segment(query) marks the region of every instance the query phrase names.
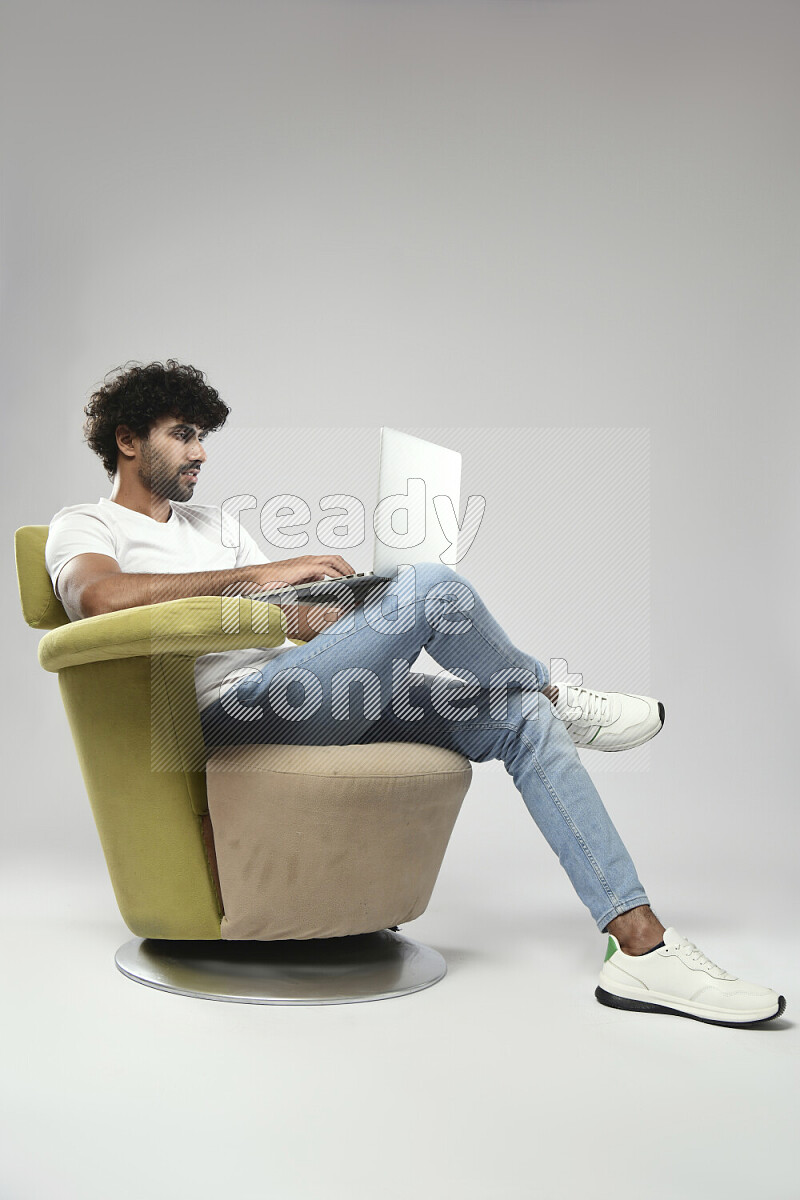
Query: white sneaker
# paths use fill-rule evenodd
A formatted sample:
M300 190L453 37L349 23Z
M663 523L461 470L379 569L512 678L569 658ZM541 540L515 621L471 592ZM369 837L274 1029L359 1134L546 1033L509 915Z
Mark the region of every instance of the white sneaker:
M721 1025L750 1025L774 1019L783 1013L786 1005L784 997L765 987L740 980L712 962L691 942L684 938L672 927L663 934L663 945L641 956L631 956L623 952L616 937L610 934L606 956L595 995L600 1003L615 1008L646 1012L671 1013Z
M653 698L625 693L607 692L557 683L558 694L554 707L576 746L610 752L625 750L640 746L656 735L663 728L665 712L663 704Z

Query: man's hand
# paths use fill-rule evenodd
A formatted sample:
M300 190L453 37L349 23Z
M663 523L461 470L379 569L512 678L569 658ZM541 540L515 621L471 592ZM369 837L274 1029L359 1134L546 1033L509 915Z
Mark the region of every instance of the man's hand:
M343 576L356 574L354 568L339 555L307 555L294 558L251 567L247 569L256 586L265 591L308 582L323 581L327 576L335 579Z
M291 588L302 583L323 581L328 576L335 580L341 576L355 574L354 569L339 555L313 556L309 555L249 568L253 576L245 594L252 595L285 587ZM294 594L290 590L285 602L275 601L284 613L287 636L295 640L310 641L337 621L346 613L352 610L352 605L328 604L308 604L292 598Z
M286 630L288 638L308 642L344 616L347 610L334 605L290 603L280 606L286 618Z

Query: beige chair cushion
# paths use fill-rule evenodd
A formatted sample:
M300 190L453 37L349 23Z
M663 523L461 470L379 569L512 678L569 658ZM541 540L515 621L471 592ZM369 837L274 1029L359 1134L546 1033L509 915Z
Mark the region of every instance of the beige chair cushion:
M213 828L223 905L222 938L233 940L272 940L332 937L370 932L411 921L426 909L454 823L471 780L471 763L456 752L421 744L379 743L328 747L256 745L223 747L207 761L208 808Z

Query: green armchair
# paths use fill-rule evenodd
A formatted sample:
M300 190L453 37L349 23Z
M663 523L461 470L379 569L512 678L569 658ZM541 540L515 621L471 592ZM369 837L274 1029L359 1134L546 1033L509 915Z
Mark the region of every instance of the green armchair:
M257 934L247 945L224 942L226 921L224 880L220 880L207 785L211 764L203 740L194 687L194 659L204 653L283 644L286 629L281 608L238 597L188 598L70 622L54 592L43 560L48 526L25 526L16 532L15 545L22 615L31 627L48 631L39 644L39 663L56 674L122 920L139 940L117 964L124 973L152 986L211 998L265 1002L325 1003L402 994L433 983L444 974L444 961L438 953L402 937L392 928L370 930L363 904L353 904L363 928L341 921L327 943L295 921L285 945L265 951L272 934ZM414 880L414 904L398 899L394 925L418 915L425 907L472 772L469 761L444 749L395 745L336 747L339 758L331 776L347 774L343 755L391 753L386 782L406 786L419 843L403 843L406 864L395 862L398 843L388 841L383 850L387 873L401 877L412 868L416 845L427 850L425 880ZM237 806L244 778L254 813L259 807L259 787L265 787L264 756L287 751L285 747L259 747L262 774L230 759L239 752L225 747L215 776L219 814L234 813L224 791L227 779L238 781ZM404 755L417 749L427 754L426 772L434 784L420 807L419 770L403 772ZM236 858L228 845L225 862L232 896L242 891ZM308 966L311 946L299 947L303 938L313 940L319 955L317 993ZM352 995L355 975L370 961L379 963L380 980L365 978ZM308 808L303 842L313 844L318 814ZM318 755L320 748L292 747L294 768L305 749ZM422 969L421 950L442 961ZM406 987L409 961L415 963L417 982ZM383 784L370 772L371 802ZM352 780L364 784L364 769L357 765ZM354 810L352 818L363 830L363 812ZM240 989L231 977L247 977L247 987ZM353 886L358 887L358 864L351 866ZM350 876L331 883L340 893ZM281 855L281 845L269 843L269 854ZM258 964L266 982L254 985ZM259 836L270 837L262 819ZM298 984L287 987L287 972ZM354 785L354 807L361 795Z

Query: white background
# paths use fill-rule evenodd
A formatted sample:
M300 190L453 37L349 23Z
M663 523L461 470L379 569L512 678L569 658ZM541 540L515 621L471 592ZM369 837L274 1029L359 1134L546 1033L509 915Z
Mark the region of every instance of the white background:
M284 1199L388 1196L526 1197L581 1188L602 1196L790 1197L797 966L797 570L798 78L800 10L794 3L443 2L311 0L211 3L12 3L3 17L2 343L5 663L4 899L7 1018L3 1199L269 1192ZM787 1018L769 1035L608 1012L591 998L604 947L498 763L478 768L428 912L406 932L445 951L451 971L442 985L411 998L335 1010L252 1010L169 997L123 981L111 959L126 932L117 914L54 679L36 665L37 634L21 623L10 547L13 529L110 490L100 464L81 443L82 404L111 367L170 356L199 365L233 408L229 430L257 429L264 448L262 491L321 495L313 465L327 448L342 482L371 464L381 423L457 445L492 514L507 512L520 527L466 571L515 639L539 656L562 655L593 684L655 693L667 707L665 731L624 768L586 757L658 912L730 969L787 993ZM635 599L609 595L597 547L614 543L620 475L606 449L630 437L649 478L648 538L611 576L638 580ZM526 580L530 599L509 599L509 580Z

